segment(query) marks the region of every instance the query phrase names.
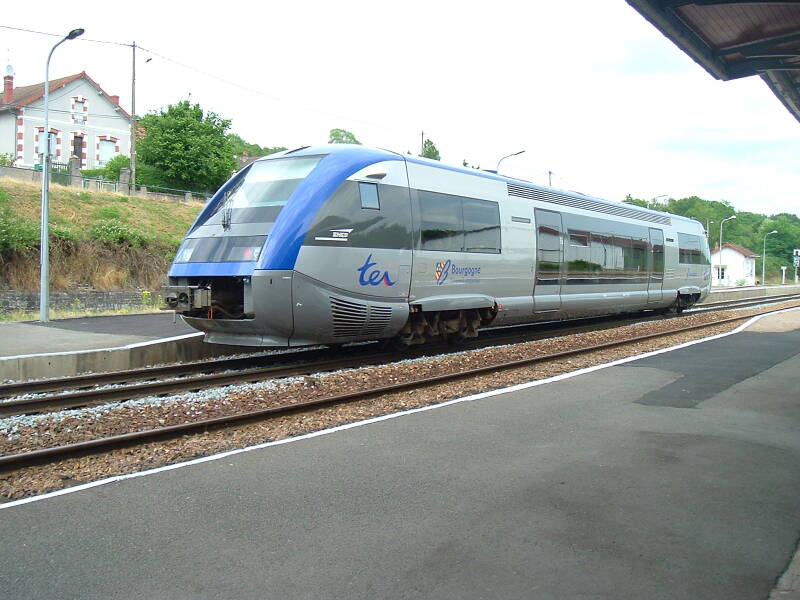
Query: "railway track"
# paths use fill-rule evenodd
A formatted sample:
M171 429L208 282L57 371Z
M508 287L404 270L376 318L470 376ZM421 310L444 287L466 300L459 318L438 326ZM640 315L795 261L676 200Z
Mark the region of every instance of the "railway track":
M739 321L750 318L751 314L733 317L666 331L616 340L610 342L529 358L488 365L476 368L389 385L385 385L343 394L207 419L172 425L80 442L68 445L45 448L0 457L0 470L8 470L45 462L54 462L89 453L100 452L123 446L138 444L221 428L247 422L309 410L384 394L427 387L459 379L561 359L691 331ZM764 313L775 312L781 308Z
M86 407L113 402L121 402L141 397L160 396L197 391L208 388L249 383L380 364L397 360L397 352L376 352L374 347L356 347L350 349L347 356L332 358L335 352L328 349L317 349L293 354L225 359L189 365L170 365L146 369L0 385L0 398L11 398L0 403L0 418L4 417ZM429 345L401 354L403 359L497 345L533 341L557 334L563 336L601 329L620 327L643 320L641 315L610 318L591 318L578 321L566 321L487 330L480 338L455 347L444 345ZM691 311L696 312L744 307L800 297L799 296L735 300L704 305ZM303 358L299 361L295 360L286 365L286 356ZM665 318L659 315L649 315L649 319Z

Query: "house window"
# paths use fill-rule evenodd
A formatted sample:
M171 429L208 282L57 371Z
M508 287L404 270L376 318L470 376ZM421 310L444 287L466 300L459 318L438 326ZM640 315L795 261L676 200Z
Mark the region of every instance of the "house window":
M53 132L49 132L49 147L43 150L48 152L51 156L55 154L57 146L57 133Z
M99 166L105 166L109 160L116 155L115 147L116 149L116 142L109 140L100 140L99 159Z
M717 271L717 279L722 280L726 279L725 278L725 273L726 267L724 266L718 266L716 267L715 267Z
M74 124L84 125L84 105L85 105L83 101L75 101L74 103L73 116L72 114Z

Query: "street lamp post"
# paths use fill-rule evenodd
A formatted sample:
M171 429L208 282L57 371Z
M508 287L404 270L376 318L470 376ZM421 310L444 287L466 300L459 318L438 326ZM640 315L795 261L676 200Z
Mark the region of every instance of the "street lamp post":
M719 253L719 259L718 278L721 286L722 279L721 275L722 271L722 243L723 237L722 239L723 226L724 222L729 220L736 219L736 215L723 219L720 223Z
M64 42L76 38L84 33L84 29L78 28L71 31L62 39L52 47L48 55L46 65L44 87L44 136L45 140L42 161L42 173L40 255L40 321L49 322L49 225L48 221L49 213L49 188L50 142L48 103L49 99L49 63L53 53L58 46Z
M712 220L708 220L707 218L706 233L707 239L710 235L709 231L710 225L716 223Z
M525 150L522 150L517 152L507 155L503 157L498 161L497 166L495 172L499 174L499 167L502 161L507 158L521 154L525 152Z
M769 232L764 236L764 240L762 256L762 273L761 284L766 286L765 277L766 252L766 241L768 236L774 234L778 233L777 229Z

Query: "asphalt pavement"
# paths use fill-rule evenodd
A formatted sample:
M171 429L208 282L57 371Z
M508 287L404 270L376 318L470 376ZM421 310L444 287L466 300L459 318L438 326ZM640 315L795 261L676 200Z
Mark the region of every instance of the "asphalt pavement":
M283 598L527 598L766 599L796 551L800 525L800 310L785 325L769 326L555 382L403 416L29 503L0 509L0 590L10 598L159 598Z

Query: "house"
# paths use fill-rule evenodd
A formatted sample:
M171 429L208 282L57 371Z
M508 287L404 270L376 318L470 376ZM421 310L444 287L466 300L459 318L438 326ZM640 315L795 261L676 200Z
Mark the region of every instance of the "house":
M715 247L711 254L712 276L712 286L751 286L756 284L755 269L758 255L744 247L729 243L725 243L722 247L721 256L719 247Z
M119 104L119 96L109 95L84 72L49 81L49 123L53 161L66 163L72 155L80 157L80 167L84 169L102 168L111 158L119 154L130 155L131 116ZM13 71L8 67L0 103L0 154L11 154L15 167L31 167L42 162L40 153L44 151L44 82L15 88Z

